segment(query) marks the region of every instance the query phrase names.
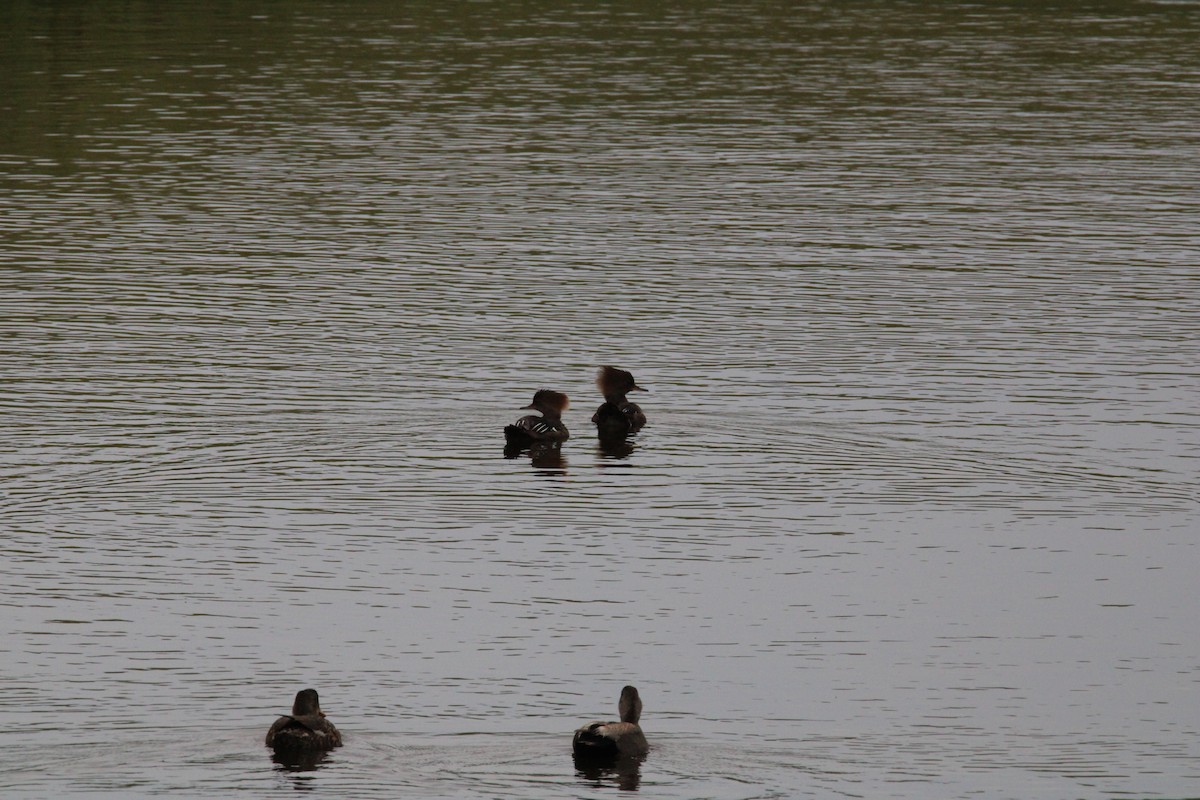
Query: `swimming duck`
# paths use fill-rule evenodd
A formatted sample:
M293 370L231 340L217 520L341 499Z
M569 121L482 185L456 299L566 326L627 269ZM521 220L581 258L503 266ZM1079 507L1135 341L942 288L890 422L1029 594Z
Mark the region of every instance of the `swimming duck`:
M305 689L297 693L292 709L291 715L280 717L271 727L266 736L265 743L276 751L296 752L325 750L341 746L342 740L339 732L320 709L317 690Z
M649 750L648 743L638 723L642 709L642 702L635 687L627 685L622 690L618 706L620 722L592 722L578 729L573 737L573 752L577 757L598 758L611 758L619 756L642 756Z
M599 367L596 377L596 384L605 398L605 402L599 406L592 418L602 436L635 432L646 424L646 416L638 405L627 400L626 394L631 391L649 391L636 385L634 377L630 372L610 366Z
M542 416L528 415L520 418L514 424L506 426L504 430L506 441L509 445L525 446L538 442L560 442L569 439L569 433L561 418L562 412L568 408L569 402L567 395L551 390L540 390L535 393L532 403L522 408L539 411Z

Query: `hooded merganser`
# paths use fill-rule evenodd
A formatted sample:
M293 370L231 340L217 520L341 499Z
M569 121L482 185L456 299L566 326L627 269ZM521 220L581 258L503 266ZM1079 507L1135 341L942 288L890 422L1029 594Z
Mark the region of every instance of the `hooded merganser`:
M620 722L592 722L578 729L573 737L573 751L576 757L597 759L614 758L618 756L642 756L649 750L648 743L639 725L642 704L636 687L627 685L622 690L618 706Z
M611 435L635 432L646 424L646 416L638 405L626 399L626 394L631 391L649 391L637 385L631 373L611 366L603 366L597 371L596 384L605 398L605 403L599 406L592 419L601 435Z
M567 395L551 390L540 390L535 393L532 403L522 408L540 411L542 416L528 415L520 418L514 424L506 426L504 430L506 441L509 445L526 446L535 442L560 442L569 439L569 433L560 416L570 405Z
M342 746L341 735L334 725L325 718L325 714L320 710L318 694L315 689L305 689L297 693L290 715L280 717L271 727L264 742L278 752L292 753L320 751Z

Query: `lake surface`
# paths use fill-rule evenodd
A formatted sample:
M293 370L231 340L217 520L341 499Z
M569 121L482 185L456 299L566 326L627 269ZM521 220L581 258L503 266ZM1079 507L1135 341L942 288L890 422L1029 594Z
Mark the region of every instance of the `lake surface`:
M304 789L325 797L596 798L634 790L656 798L1200 797L1200 623L1195 596L1200 557L1200 5L1193 3L899 3L185 2L7 3L0 12L0 787L3 797L267 797ZM577 772L569 735L583 721L612 718L624 683L640 687L651 753L633 774ZM314 686L347 744L307 772L274 764L261 737L303 687ZM600 448L590 423L596 366L616 363L637 375L650 424L621 448ZM541 387L569 393L571 438L554 457L504 458L502 430Z

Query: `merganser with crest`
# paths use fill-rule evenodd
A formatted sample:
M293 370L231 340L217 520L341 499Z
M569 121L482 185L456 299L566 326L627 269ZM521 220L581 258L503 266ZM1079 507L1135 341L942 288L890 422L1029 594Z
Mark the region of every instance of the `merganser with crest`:
M630 372L610 366L599 367L596 377L596 384L605 398L605 402L599 406L592 418L602 436L636 432L646 424L646 416L638 405L627 400L626 394L632 391L649 391L637 385L633 376Z
M569 439L569 433L561 418L562 413L568 408L570 402L566 394L546 389L536 392L531 403L522 408L539 411L542 416L528 415L520 418L514 424L506 426L504 430L506 441L510 446L527 446L536 442L560 442Z

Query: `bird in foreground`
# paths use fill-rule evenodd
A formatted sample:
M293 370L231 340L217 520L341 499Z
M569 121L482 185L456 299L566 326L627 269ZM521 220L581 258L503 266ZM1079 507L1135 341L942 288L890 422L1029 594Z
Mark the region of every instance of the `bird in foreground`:
M620 722L592 722L576 730L573 740L573 751L576 757L597 759L614 758L620 756L641 756L648 752L648 743L639 725L642 704L636 687L627 685L622 690L618 706Z
M341 746L342 740L339 732L320 709L317 690L306 689L297 693L291 715L281 716L271 727L266 736L265 743L277 752L298 753L322 751Z
M601 436L623 434L635 432L646 424L646 416L640 407L626 398L627 393L634 391L649 391L637 385L633 376L630 372L611 366L599 367L596 377L596 384L605 398L605 402L599 406L592 418Z
M536 392L531 403L522 409L539 411L541 415L528 415L520 418L514 424L506 426L504 430L507 445L526 446L539 442L560 442L569 439L569 433L561 418L562 413L569 407L569 400L567 395L555 391L542 389Z

